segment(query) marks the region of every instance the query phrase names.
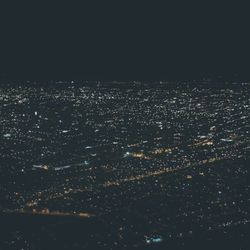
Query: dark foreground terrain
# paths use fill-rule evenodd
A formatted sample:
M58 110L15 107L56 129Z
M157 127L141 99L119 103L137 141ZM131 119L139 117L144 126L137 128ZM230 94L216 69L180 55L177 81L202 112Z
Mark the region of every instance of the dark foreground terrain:
M249 178L250 156L250 85L241 83L181 83L177 84L163 83L90 83L86 82L20 83L6 83L0 85L0 240L0 249L48 250L53 249L211 249L250 249L250 183Z

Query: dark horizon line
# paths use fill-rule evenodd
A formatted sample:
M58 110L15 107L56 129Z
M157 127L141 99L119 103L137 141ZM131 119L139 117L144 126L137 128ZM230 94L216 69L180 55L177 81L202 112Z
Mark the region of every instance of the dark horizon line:
M123 81L127 82L132 81L146 81L157 82L161 81L166 82L192 81L202 81L206 82L215 81L231 82L235 81L242 82L250 82L250 76L244 76L236 74L232 75L217 75L213 76L205 74L201 75L197 74L197 76L193 75L182 75L178 76L172 75L167 76L157 75L149 75L145 74L145 76L139 75L130 75L126 76L113 74L113 76L109 75L99 74L83 74L81 75L77 74L67 75L63 74L57 74L53 75L45 74L43 76L39 74L35 75L31 74L29 75L27 74L23 75L19 74L7 75L0 75L0 81L68 81L72 80L89 81Z

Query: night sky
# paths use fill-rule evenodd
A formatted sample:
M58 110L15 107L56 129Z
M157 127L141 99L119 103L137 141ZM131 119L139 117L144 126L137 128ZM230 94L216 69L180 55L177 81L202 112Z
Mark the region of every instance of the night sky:
M46 5L31 4L26 6L22 4L10 6L1 6L1 38L0 77L15 79L64 79L80 78L107 79L118 80L122 79L155 80L174 80L212 78L250 80L249 61L250 54L248 33L247 7L243 6L226 4L216 5L192 4L167 5L141 3L128 5L124 3L81 5Z

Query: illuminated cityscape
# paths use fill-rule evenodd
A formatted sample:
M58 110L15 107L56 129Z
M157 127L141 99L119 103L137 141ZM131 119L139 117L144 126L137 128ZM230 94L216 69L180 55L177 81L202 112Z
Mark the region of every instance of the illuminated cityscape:
M0 156L0 211L1 221L5 222L0 227L1 232L0 249L29 249L33 250L56 249L187 249L249 249L250 226L250 185L249 180L250 154L250 83L229 83L183 82L179 83L161 82L140 82L54 81L52 85L45 82L29 82L29 84L14 82L0 83L0 123L1 133Z

